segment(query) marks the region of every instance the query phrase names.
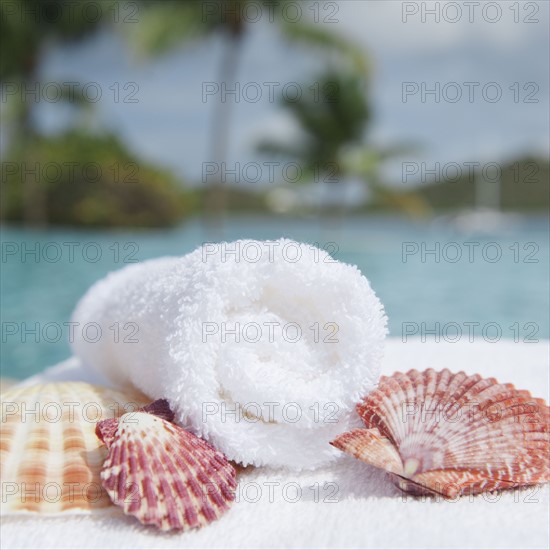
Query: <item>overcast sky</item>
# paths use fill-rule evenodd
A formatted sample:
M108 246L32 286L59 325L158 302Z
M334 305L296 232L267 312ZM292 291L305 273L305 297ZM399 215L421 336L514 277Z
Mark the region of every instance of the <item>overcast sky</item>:
M492 162L529 152L549 154L549 2L488 2L439 2L438 21L428 11L437 5L433 2L346 0L320 7L320 18L329 17L328 27L358 41L372 57L374 67L372 79L375 119L367 139L382 145L411 140L423 147L415 160L436 163ZM104 34L79 46L53 50L45 57L43 80L98 82L104 94L96 106L97 123L116 130L144 158L165 163L183 177L200 179L203 162L208 160L209 129L217 95L202 101L203 83L214 82L224 43L220 40L198 42L147 63L137 61L118 36ZM271 102L265 82L278 82L275 98L286 83L313 81L323 64L306 50L285 44L264 15L258 23L249 26L238 75L241 88L252 81L262 88L262 97L255 104L242 100L233 109L229 162L265 161L253 152L258 138L277 136L288 141L295 133L294 123L276 102ZM59 105L40 102L39 119L44 129L60 128L64 120ZM137 83L136 103L114 103L111 87L115 83ZM422 86L433 89L437 81L441 90L438 103L432 94L422 103L420 93ZM404 82L412 93L403 99ZM503 97L491 103L499 89ZM453 99L458 91L463 97L452 104ZM120 92L124 96L134 89L130 87ZM530 97L538 103L524 103Z

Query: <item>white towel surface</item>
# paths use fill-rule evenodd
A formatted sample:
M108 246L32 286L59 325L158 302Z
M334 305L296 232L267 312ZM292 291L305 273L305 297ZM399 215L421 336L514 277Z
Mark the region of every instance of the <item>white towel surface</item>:
M134 385L152 398L167 398L181 425L210 441L230 459L246 464L312 469L337 457L339 452L327 443L338 434L360 423L353 406L378 380L386 330L386 315L368 281L357 268L334 260L324 251L290 240L273 241L241 241L206 245L183 257L162 258L128 266L96 283L79 302L72 319L87 330L77 330L73 349L86 365L97 369L122 388Z
M385 477L383 473L344 455L328 466L309 473L249 467L239 474L238 501L222 519L199 531L181 534L161 535L153 529L140 526L133 518L97 516L73 516L62 518L10 517L2 519L1 534L2 548L130 548L134 550L143 548L358 548L501 549L505 548L546 549L550 546L550 496L548 486L498 495L491 502L489 497L462 498L454 502L429 500L424 501L402 496ZM537 397L549 398L549 341L529 344L504 341L492 344L484 342L434 343L410 340L405 344L396 339L389 339L383 364L383 374L415 368L446 368L496 377L530 391ZM75 358L26 381L30 383L44 380L83 379L97 381ZM299 488L301 496L295 499Z

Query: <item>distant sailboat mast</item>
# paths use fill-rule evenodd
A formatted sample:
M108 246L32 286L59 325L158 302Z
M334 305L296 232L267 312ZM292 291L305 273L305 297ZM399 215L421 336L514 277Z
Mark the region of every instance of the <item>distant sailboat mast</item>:
M501 173L498 178L493 177L494 171L492 169L490 174L486 174L482 171L478 172L474 181L474 210L488 210L501 211Z
M501 212L501 185L502 175L497 165L493 167L485 163L485 169L477 172L474 182L474 190L473 207L462 211L456 214L451 222L454 227L460 231L466 233L491 234L499 232L514 225L518 219L517 215ZM498 174L494 171L498 169Z

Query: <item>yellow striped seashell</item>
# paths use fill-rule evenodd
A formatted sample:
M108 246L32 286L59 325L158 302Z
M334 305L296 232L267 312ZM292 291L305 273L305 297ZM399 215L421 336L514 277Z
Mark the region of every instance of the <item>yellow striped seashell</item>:
M100 473L108 452L95 433L97 421L117 417L137 409L151 400L136 391L121 391L80 382L57 382L24 387L13 387L1 395L0 474L1 514L28 513L57 514L66 512L84 513L108 509L113 506L101 483Z

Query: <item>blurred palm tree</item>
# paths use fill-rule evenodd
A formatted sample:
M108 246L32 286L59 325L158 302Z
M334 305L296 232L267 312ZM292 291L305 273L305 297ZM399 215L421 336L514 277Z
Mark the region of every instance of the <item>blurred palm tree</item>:
M330 67L315 79L320 94L305 94L296 100L284 98L282 104L292 115L298 124L301 134L296 143L273 141L268 139L261 142L258 147L260 152L273 154L293 159L303 168L299 183L305 183L313 181L326 183L328 194L325 204L326 214L341 214L343 200L339 201L336 206L331 204L331 197L342 197L346 181L352 178L359 178L378 202L414 214L423 214L426 210L426 204L416 194L394 191L383 183L380 173L380 167L385 160L412 150L407 144L384 149L365 143L365 138L372 123L372 111L368 82L368 71L357 69L357 65L345 67L339 64L337 69Z
M3 46L0 50L0 83L4 86L13 86L20 90L31 88L39 81L37 72L46 47L56 42L68 42L81 40L97 29L101 24L101 17L91 21L84 10L62 8L57 0L11 0L0 4L0 31ZM22 101L17 104L18 109L16 114L18 121L16 131L23 133L33 133L33 128L31 118L32 102ZM114 0L105 4L104 10L114 4Z
M224 37L225 43L218 70L218 82L235 83L242 47L243 39L252 22L247 19L247 4L257 3L252 0L227 0L214 2L210 0L182 1L165 1L161 2L142 0L144 9L140 16L140 24L130 30L132 40L138 50L149 55L158 55L166 52L189 40L204 39L219 35ZM274 21L282 32L284 38L294 43L316 48L328 55L336 54L345 59L360 72L367 72L367 60L360 48L351 41L329 31L323 26L302 20L292 21L283 16L285 5L292 3L288 0L275 0L270 3ZM230 102L218 101L212 119L210 151L211 159L219 165L227 159L230 131ZM212 183L207 193L205 213L209 221L219 233L227 200L223 183L220 177Z
M140 17L140 24L130 30L130 39L140 52L150 56L160 55L178 46L183 42L201 38L206 38L219 33L223 34L226 42L220 62L218 73L219 82L232 82L237 72L240 49L244 34L246 23L242 17L242 7L250 0L228 0L222 3L203 0L187 1L169 1L161 2L144 0L141 4L143 8ZM220 163L226 159L229 131L229 120L230 114L229 103L219 101L216 106L211 133L211 154L214 161ZM221 180L216 180L211 190L206 210L210 212L212 222L220 221L225 204L225 200ZM217 14L209 12L212 5L221 9ZM221 5L224 5L224 15L222 16Z
M46 47L55 43L77 41L81 40L97 29L102 23L100 17L92 21L85 10L70 9L54 0L12 0L0 3L0 33L2 44L0 51L0 83L3 89L3 96L11 99L7 118L11 121L9 135L11 141L17 149L23 151L27 149L26 145L35 139L36 134L32 119L33 107L38 101L31 102L24 95L29 90L36 90L32 93L40 94L40 80L38 72ZM46 219L45 204L43 189L34 178L24 178L24 220L29 223L41 223ZM73 92L69 98L67 89L62 88L63 95L60 99L68 99L75 102L82 102L81 95ZM106 11L115 1L106 1L103 6Z
M279 142L267 140L260 143L259 150L263 152L297 158L304 169L304 179L309 179L314 174L324 175L323 182L338 183L344 170L342 162L342 152L345 148L361 142L365 126L369 124L372 115L362 78L357 73L331 69L314 79L317 84L318 94L305 94L296 100L286 97L282 100L284 108L288 109L298 123L301 133L298 143Z
M39 103L43 93L40 70L44 54L54 45L81 41L104 26L117 21L110 13L119 13L119 0L105 0L101 5L102 17L90 17L89 12L74 2L60 2L56 0L12 0L0 3L0 83L2 87L3 132L8 135L10 164L18 167L15 173L3 172L1 191L1 218L36 225L49 223L104 226L158 226L175 224L190 210L189 201L170 174L141 162L112 135L91 135L84 129L72 128L57 137L41 136L34 125L34 107ZM73 177L64 172L52 182L41 173L33 177L27 174L27 167L42 167L51 162L63 167L67 160L79 160L81 165L91 161L100 167L102 176L92 183L75 170ZM80 87L68 88L58 83L56 93L62 92L58 99L68 101L78 109L77 114L90 114L81 108L90 105ZM138 172L141 164L141 178L129 178L125 169L121 179L131 180L132 186L121 185L119 175L113 168L133 166Z

